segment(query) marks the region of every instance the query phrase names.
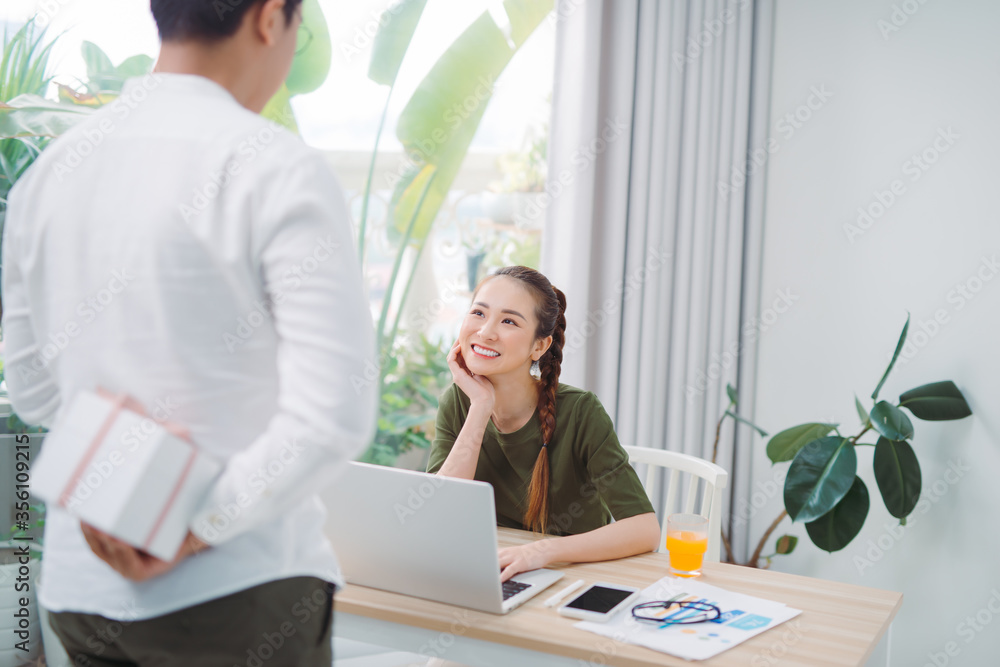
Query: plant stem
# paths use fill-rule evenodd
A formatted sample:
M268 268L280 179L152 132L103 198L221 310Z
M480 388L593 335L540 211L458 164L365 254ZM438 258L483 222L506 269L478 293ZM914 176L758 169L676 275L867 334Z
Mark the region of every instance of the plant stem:
M380 361L383 355L385 327L391 301L403 256L411 238L414 226L422 208L424 201L437 174L436 170L430 176L422 191L409 222L398 252L384 297L379 320L376 331L376 352ZM400 314L404 305L420 254L426 242L426 237L419 250L399 305ZM384 364L380 364L377 386L376 400L381 404L381 400L385 377ZM389 344L390 348L394 339L399 320L399 313L397 313L396 324L393 328Z
M716 463L719 441L720 441L721 429L723 422L726 416L726 412L734 406L734 404L731 400L729 406L717 423L713 448L713 452L711 460L712 463Z
M767 540L784 518L788 516L788 511L783 509L779 515L772 523L762 537L750 560L747 565L751 567L757 567L757 563L761 557L761 553L767 541Z
M383 300L379 321L376 330L377 350L378 354L382 354L383 342L387 317L403 256L408 245L417 219L420 213L425 198L436 175L436 171L430 177L425 185L414 211L408 223L406 231L400 244Z
M361 215L358 234L359 252L359 262L363 269L365 264L365 247L367 215L373 177L377 156L378 147L389 107L389 102L394 87L394 83L389 89L377 132L363 197Z
M856 445L859 439L872 428L870 422L862 431L851 439L851 444Z

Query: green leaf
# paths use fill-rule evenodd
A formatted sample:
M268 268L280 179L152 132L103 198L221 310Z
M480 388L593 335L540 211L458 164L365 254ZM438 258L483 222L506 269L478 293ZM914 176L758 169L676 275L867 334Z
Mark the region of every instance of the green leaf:
M299 132L296 119L290 103L291 95L286 85L283 84L265 106L261 113L263 117L273 121L285 127L296 134Z
M123 81L127 79L145 75L151 71L154 63L153 57L143 54L139 54L128 58L117 67L117 74Z
M816 546L828 552L840 551L857 536L864 524L870 507L869 492L860 477L855 477L850 489L840 501L827 513L814 521L807 523L806 528L809 537Z
M813 521L830 511L847 493L856 474L857 464L855 449L847 438L836 436L828 436L813 441L799 451L789 468L784 487L784 501L786 509L793 521Z
M89 108L53 102L34 95L21 95L6 103L0 103L0 139L19 137L55 137L62 134L84 119L93 111Z
M511 24L511 39L517 49L521 46L553 8L555 2L544 0L504 0L503 5Z
M921 419L931 421L940 421L961 419L971 415L972 411L962 393L951 380L927 384L910 390L900 396L901 407L906 407L915 416Z
M488 12L484 12L455 41L434 65L417 88L401 113L396 129L397 137L421 174L398 197L394 195L391 203L393 223L398 233L404 233L423 189L421 181L429 178L428 167L435 167L436 177L419 212L412 234L412 241L419 244L426 238L459 170L493 93L494 85L515 53L503 33ZM544 17L543 8L551 10L554 0L520 0L507 6L521 7L523 3L533 1L538 7L511 17L514 34L521 34L534 30ZM529 18L538 21L532 24L519 23Z
M748 420L736 414L729 410L727 410L724 414L729 416L738 422L745 424L756 430L760 435L762 437L766 437L768 433Z
M295 55L285 83L291 96L312 92L319 88L328 77L332 59L332 45L328 24L318 0L305 0L302 4L303 19L300 25L300 40L309 40L303 51Z
M380 19L382 25L374 37L372 45L372 56L367 76L375 83L392 86L395 80L425 7L427 0L402 0L385 11Z
M726 391L729 398L734 407L736 407L738 403L738 398L737 393L735 389L731 384L727 383L726 387Z
M914 434L912 422L898 407L886 401L879 401L870 412L872 427L880 434L891 440L910 440Z
M81 47L82 56L86 67L87 75L90 80L97 81L103 77L110 74L115 74L117 70L110 59L102 49L95 44L89 41L83 41Z
M786 534L779 538L776 543L775 549L777 554L784 555L792 554L797 545L798 537Z
M870 421L868 411L864 407L859 398L855 395L856 408L863 428L867 426Z
M910 321L910 316L908 312L906 322L903 328L894 353L889 365L875 389L871 397L873 400L877 400L878 393L886 380L899 356L906 338Z
M921 490L921 470L916 456L910 444L904 441L896 441L881 437L877 442L873 460L874 474L885 505L890 514L896 518L903 519L911 513L918 502Z
M827 435L836 428L837 424L815 423L806 423L782 431L774 436L768 443L766 448L767 456L773 463L777 463L792 460L805 445Z

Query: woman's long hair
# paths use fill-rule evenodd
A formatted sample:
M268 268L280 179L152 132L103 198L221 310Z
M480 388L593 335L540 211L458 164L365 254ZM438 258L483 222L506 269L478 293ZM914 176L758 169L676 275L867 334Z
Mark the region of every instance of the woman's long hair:
M523 266L503 267L481 281L476 291L487 281L497 276L506 276L520 282L533 296L536 304L535 311L538 324L535 334L536 340L552 335L552 343L546 352L538 361L541 373L538 383L538 410L541 422L542 442L533 470L528 492L528 505L523 518L523 523L529 530L546 533L548 514L548 491L550 475L548 451L554 444L556 396L561 366L566 324L565 316L566 302L565 295L551 284L545 276L536 270Z

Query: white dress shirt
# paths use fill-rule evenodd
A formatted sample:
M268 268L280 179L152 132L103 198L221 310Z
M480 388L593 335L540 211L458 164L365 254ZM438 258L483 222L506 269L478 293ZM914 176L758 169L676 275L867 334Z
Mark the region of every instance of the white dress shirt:
M364 370L375 360L372 325L343 195L323 157L292 134L240 106L227 90L207 78L192 75L156 74L128 81L121 97L51 144L14 187L10 197L3 244L3 325L7 387L14 409L26 422L52 425L77 390L99 386L135 397L154 417L186 425L198 447L226 464L190 529L213 546L160 577L136 584L122 577L90 552L76 520L59 507L47 507L40 601L49 610L95 613L120 620L152 617L278 579L308 574L342 585L338 564L323 531L325 509L317 493L371 440L375 417L375 389Z

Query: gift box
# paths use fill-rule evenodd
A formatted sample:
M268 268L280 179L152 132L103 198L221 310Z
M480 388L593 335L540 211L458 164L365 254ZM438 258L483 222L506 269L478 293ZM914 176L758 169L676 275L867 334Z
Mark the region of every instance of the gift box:
M130 399L102 392L80 391L47 434L32 475L30 492L50 505L59 505L86 523L158 558L169 561L174 558L188 531L189 522L222 467L220 463L204 454L174 425L156 420L144 414L142 407Z

